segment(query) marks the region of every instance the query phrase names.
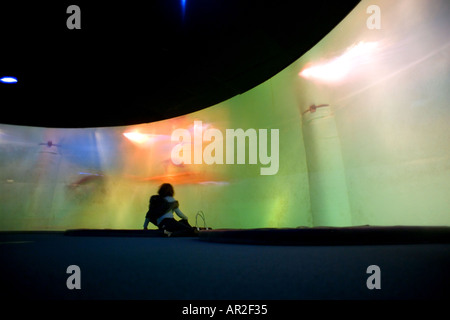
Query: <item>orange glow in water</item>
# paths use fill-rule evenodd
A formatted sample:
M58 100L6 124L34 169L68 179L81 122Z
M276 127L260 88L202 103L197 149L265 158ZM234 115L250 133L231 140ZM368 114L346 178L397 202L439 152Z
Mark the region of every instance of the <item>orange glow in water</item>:
M161 175L157 175L150 177L134 177L134 179L143 182L151 182L166 183L170 183L178 185L185 184L205 184L212 183L210 184L217 183L215 184L223 183L227 183L224 181L217 181L210 175L205 174L200 172L190 171L186 171L184 172L170 173L166 173Z
M126 154L128 172L124 174L124 177L136 182L151 182L162 183L166 182L178 185L195 184L209 184L220 185L229 183L218 177L217 172L205 172L206 167L197 165L193 166L182 164L175 164L174 159L177 155L173 155L172 151L175 146L181 144L188 144L192 149L197 147L194 141L203 140L203 132L213 126L209 123L204 123L196 121L192 122L182 118L172 120L172 126L166 123L162 126L155 125L151 127L143 125L139 127L130 128L121 134L136 147L129 150ZM179 129L185 130L190 137L190 141L172 141L172 135L173 131ZM200 145L201 151L206 147L207 143ZM137 168L140 168L142 174L139 174Z
M131 141L137 144L143 144L154 141L158 136L153 134L151 134L141 133L137 131L133 131L131 132L127 132L123 133L124 136Z

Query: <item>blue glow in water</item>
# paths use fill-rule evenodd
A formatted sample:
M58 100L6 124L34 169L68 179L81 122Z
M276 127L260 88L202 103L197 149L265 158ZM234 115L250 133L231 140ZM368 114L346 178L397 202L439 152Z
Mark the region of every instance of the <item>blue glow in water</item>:
M16 83L18 82L16 78L15 77L11 77L7 76L8 77L2 77L0 80L1 82L6 83Z

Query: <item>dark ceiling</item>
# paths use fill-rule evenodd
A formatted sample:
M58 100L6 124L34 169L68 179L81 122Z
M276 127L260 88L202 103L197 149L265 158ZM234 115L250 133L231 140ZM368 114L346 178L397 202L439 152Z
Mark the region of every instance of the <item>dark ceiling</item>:
M325 36L356 6L359 1L329 1L317 0L308 2L296 1L187 0L183 16L181 0L137 1L112 2L108 1L39 1L20 3L3 1L0 5L0 77L9 75L18 78L17 84L0 84L1 123L50 127L92 127L126 125L156 121L192 112L213 105L250 89L266 80L296 60ZM70 30L66 27L67 7L75 3L81 8L81 29Z

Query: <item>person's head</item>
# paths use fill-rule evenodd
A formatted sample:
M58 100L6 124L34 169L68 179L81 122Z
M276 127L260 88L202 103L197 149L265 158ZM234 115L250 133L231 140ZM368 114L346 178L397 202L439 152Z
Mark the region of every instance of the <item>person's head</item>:
M174 193L174 190L172 185L168 183L165 183L161 185L158 191L158 194L163 197L169 196L173 197Z

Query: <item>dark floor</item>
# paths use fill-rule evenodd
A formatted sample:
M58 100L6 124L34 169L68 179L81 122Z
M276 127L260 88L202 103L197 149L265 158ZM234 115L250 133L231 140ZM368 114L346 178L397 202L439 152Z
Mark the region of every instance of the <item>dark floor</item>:
M197 238L111 237L68 236L61 233L0 233L0 278L2 298L17 299L116 299L211 300L334 299L448 299L450 295L450 244L361 245L345 246L277 246L217 243L201 241ZM66 272L68 265L78 265L81 271L81 290L69 290L65 283L69 276ZM369 275L366 271L369 265L378 265L381 271L381 289L369 290L365 284Z

